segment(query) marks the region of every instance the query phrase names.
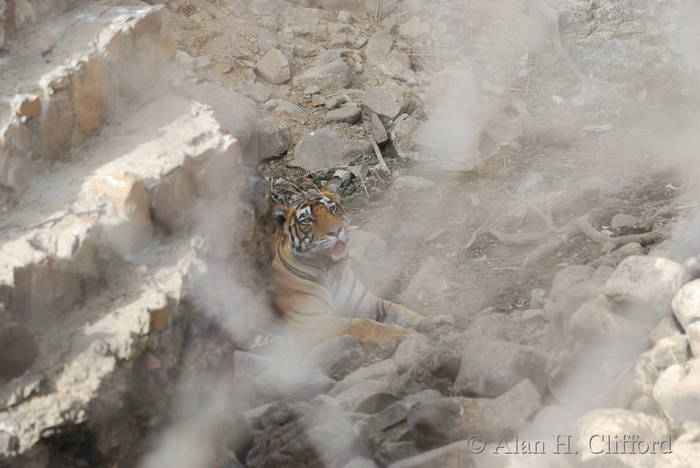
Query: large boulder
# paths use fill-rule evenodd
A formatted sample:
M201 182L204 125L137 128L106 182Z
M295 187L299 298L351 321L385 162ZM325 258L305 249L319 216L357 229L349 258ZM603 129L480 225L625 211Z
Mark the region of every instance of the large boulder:
M603 293L617 302L630 302L640 306L644 306L656 311L665 312L676 292L682 285L686 275L684 267L676 262L662 257L642 256L631 256L622 261L604 287Z
M671 453L671 433L668 426L664 420L658 417L623 409L606 408L592 411L587 413L578 420L577 439L577 447L583 461L587 462L586 466L666 466L663 453ZM657 458L656 462L662 465L645 464L654 462L651 457ZM633 443L633 440L641 441L645 445ZM647 448L647 453L642 453L643 447ZM652 452L652 443L656 443ZM640 458L646 458L646 462ZM635 454L634 448L638 450Z

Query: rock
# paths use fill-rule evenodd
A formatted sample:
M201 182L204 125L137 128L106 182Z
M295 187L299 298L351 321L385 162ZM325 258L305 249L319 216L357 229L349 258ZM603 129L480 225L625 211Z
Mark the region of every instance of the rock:
M526 438L538 439L545 437L550 437L554 434L569 435L573 435L576 428L576 418L574 414L571 410L563 406L551 406L546 406L540 409L534 416L530 424L524 431Z
M656 343L663 338L680 335L681 334L681 330L675 320L674 320L673 316L669 315L660 320L654 329L648 335L647 339L652 345Z
M313 369L298 369L291 366L282 367L281 365L264 371L257 376L255 382L255 386L259 394L268 401L285 398L304 401L312 398L316 395L327 392L335 384L334 380L329 378L320 372Z
M324 103L327 109L330 110L336 109L345 104L349 104L352 100L345 94L340 94L329 97L325 99Z
M28 370L38 355L39 350L35 339L32 333L24 326L17 324L9 324L0 328L0 349L2 349L2 353L0 353L0 379L12 379L20 376Z
M558 271L554 277L550 293L551 300L556 302L560 299L562 295L578 283L591 278L595 274L595 269L589 266L583 265L573 265Z
M408 55L404 52L397 50L392 50L383 62L377 65L378 69L387 75L399 81L404 82L410 85L414 85L418 83L418 79L415 73L411 68L411 61Z
M261 51L266 50L270 50L276 48L280 46L280 42L274 32L277 27L269 27L273 25L269 24L267 26L261 29L257 39L257 49ZM267 17L271 19L273 18Z
M432 181L421 177L411 176L399 176L394 179L392 186L398 190L403 190L407 189L412 190L420 190L424 189L433 188L436 184Z
M691 257L686 260L683 264L686 269L689 281L700 278L700 256L694 256L696 257Z
M232 385L233 391L236 395L236 402L239 407L245 410L259 406L266 403L259 393L256 387L256 378L271 368L279 367L279 362L273 359L260 356L250 353L242 351L236 351L234 355L234 364L236 377Z
M389 406L399 401L398 397L391 393L381 392L373 394L366 398L357 406L355 411L358 413L374 414L382 411Z
M305 58L311 57L315 56L318 52L319 48L313 43L307 40L299 39L295 41L294 50L297 56Z
M682 265L662 257L636 256L631 256L622 261L604 287L603 293L618 302L630 301L637 304L647 305L655 310L665 310L676 292L681 286L685 278L685 270Z
M478 138L477 148L481 158L488 158L495 155L504 148L516 149L520 148L520 140L527 135L528 129L529 113L523 104L518 101L514 101L501 107L494 112L490 119L485 122Z
M252 85L251 92L253 98L256 102L263 103L269 100L271 95L270 89L262 83L257 82Z
M343 10L344 11L339 11L337 15L337 20L342 23L344 23L351 24L355 22L355 19L351 12Z
M214 116L223 130L237 139L244 153L244 160L252 148L248 146L257 130L257 116L255 112L255 104L249 99L242 95L230 90L208 82L201 82L188 91L191 98L213 108ZM257 158L257 146L255 150Z
M681 335L677 335L672 337L663 338L658 341L652 349L642 354L640 358L648 361L653 366L660 371L665 369L675 364L682 364L689 359L689 351L688 347L689 341L687 336Z
M105 68L104 59L97 57L91 57L86 64L84 73L82 77L74 77L73 82L73 106L75 114L76 123L81 132L85 135L89 134L94 130L99 127L106 118L109 112L108 95L107 97L108 85L105 73Z
M265 54L256 64L256 70L262 77L266 81L273 84L281 84L287 81L291 78L290 66L287 57L279 50L271 47Z
M387 440L376 450L375 459L384 466L388 466L395 462L418 455L423 451L414 441L393 441Z
M633 216L625 214L620 213L615 215L611 220L610 226L614 229L618 229L633 226L639 222L639 219Z
M337 407L328 404L320 405L314 400L316 408L312 415L313 419L308 422L305 434L316 451L324 462L324 466L342 466L358 455L367 455L368 451L364 444L359 438L348 418Z
M365 421L368 427L369 433L376 433L392 427L406 420L410 407L404 403L399 401L387 406L380 411L375 413L368 417Z
M669 254L670 258L681 262L687 260L691 257L697 256L700 251L700 236L698 235L700 232L700 212L696 212L686 226L683 233L679 236L678 240L673 242L671 245L671 250Z
M699 456L700 458L700 443L680 442L673 441L672 452L663 454L659 457L661 462L658 466L662 466L662 462L663 466L671 468L692 468L697 462Z
M692 322L688 327L686 331L687 337L692 353L694 357L699 358L700 356L700 322Z
M355 123L360 118L361 112L360 107L354 104L349 104L337 109L331 111L325 116L324 121L325 123L340 122L345 122L351 124Z
M150 241L153 231L148 195L144 183L133 174L125 172L119 172L107 176L97 177L90 182L90 191L102 194L110 200L116 213L110 218L102 220L108 242L119 252L123 254L131 254L144 247Z
M333 378L339 379L344 377L354 370L362 363L365 358L364 352L362 347L352 336L346 335L343 335L326 340L310 350L304 360L311 365L317 367L327 375Z
M202 70L210 67L212 62L210 57L203 55L199 56L198 56L193 59L193 67L197 70Z
M12 291L12 300L9 305L9 315L22 323L26 323L34 330L50 325L70 311L96 284L98 277L95 259L99 230L97 223L90 219L67 216L54 227L32 232L26 236L4 243L0 250L0 264L9 269L14 279L14 287Z
M20 116L25 117L28 119L38 117L41 115L41 100L39 96L32 94L27 94L25 95L17 95L13 97L10 105L14 113Z
M396 379L397 375L397 363L392 359L387 359L373 364L362 367L348 375L334 386L328 394L332 396L336 396L353 386L364 381L377 380L383 380L392 381Z
M643 355L630 366L617 366L622 368L617 370L617 375L612 379L605 374L612 376L611 368L615 366L614 361L626 362L639 353L638 348L628 346L617 346L623 350L616 356L611 355L610 359L614 363L601 366L596 377L596 388L606 388L596 406L628 408L632 410L646 412L650 414L657 414L658 410L652 396L654 383L659 372L651 363L647 355ZM614 344L608 344L607 347L617 351Z
M635 329L632 327L627 328L628 321L623 318L613 314L610 303L606 297L602 295L585 303L578 308L565 325L568 337L578 342L594 343L604 338L615 336L623 336L630 331Z
M422 403L433 400L438 398L442 398L443 396L439 391L432 389L427 389L419 392L408 395L402 400L405 404L411 407L417 404Z
M359 3L364 12L371 17L375 16L377 12L377 7L379 3L382 18L386 18L389 14L394 12L398 6L398 0L360 0Z
M412 84L416 82L416 75L411 69L411 60L405 52L393 48L393 40L390 34L387 30L378 30L368 41L366 50L367 62L378 69L383 73L398 80Z
M419 126L419 122L413 117L407 114L402 114L395 120L390 132L390 137L398 156L403 159L416 159L420 157L417 154L418 147L412 136Z
M687 421L696 421L700 419L700 398L698 398L698 390L700 386L700 360L691 360L687 365L675 364L663 371L654 385L653 394L655 400L674 427L678 426Z
M271 117L261 119L258 125L259 131L259 155L260 159L264 159L282 156L288 151L292 143L292 138L290 129L284 121Z
M350 83L351 75L350 68L344 60L337 53L327 52L320 56L312 66L300 75L295 77L293 81L296 87L303 88L313 85L318 86L322 91L346 88Z
M422 361L433 351L434 347L426 336L418 333L413 333L409 335L399 344L394 353L393 358L397 365L398 372L400 373L414 366L420 366Z
M405 108L407 103L404 95L404 91L398 85L390 84L386 84L382 87L374 86L368 86L362 98L362 104L374 112L384 121L394 120Z
M529 379L524 379L507 392L494 400L503 406L515 419L526 420L539 411L542 406L541 402L542 398L540 393Z
M465 467L470 466L472 462L473 452L466 441L457 441L452 443L409 458L404 459L390 465L389 468L430 468L439 466L444 467Z
M331 33L329 38L328 43L331 47L345 47L348 42L348 37L346 34L338 33Z
M406 290L405 297L405 302L410 303L414 303L429 297L433 297L442 293L448 288L448 283L444 276L444 270L438 261L433 257L429 257L415 275Z
M683 329L687 331L690 324L700 321L700 279L696 279L684 285L678 291L673 298L671 304L674 315Z
M342 468L377 468L377 465L372 461L366 458L360 457L355 457L347 464Z
M311 95L319 93L321 91L319 87L316 85L309 85L311 86L307 86L304 90L304 95Z
M498 313L496 314L489 314L478 317L466 331L462 333L457 342L469 344L474 341L481 340L515 342L519 341L521 334L520 326L505 314Z
M247 454L246 461L246 466L257 467L274 466L276 460L293 460L297 464L291 466L309 466L318 467L323 466L313 446L305 433L306 425L303 417L312 410L308 404L299 404L295 405L283 402L279 402L268 408L261 418L262 430L255 435L252 447Z
M383 29L380 29L373 34L368 41L365 53L366 54L368 63L375 65L381 64L389 54L393 46L393 39L390 33Z
M311 171L337 166L344 166L357 157L372 151L371 144L365 140L350 139L337 133L329 128L322 128L316 131L306 135L300 140L295 149L294 156L294 165L299 166Z
M543 393L546 387L547 375L546 369L548 356L534 349L514 343L494 341L477 341L468 344L464 349L460 370L454 385L455 391L462 393L469 393L481 396L496 397L506 392L524 379L528 379Z
M658 455L659 450L671 450L670 430L663 419L645 414L622 409L599 409L588 412L578 420L576 437L578 448L581 458L584 462L597 461L605 464L600 466L610 466L611 460L617 459L615 466L640 466L635 463L640 457L653 457L651 453L642 455L638 452L634 454L629 448L632 444L628 442L624 451L622 447L625 440L630 440L636 435L638 440L647 442L656 441L662 443L656 446ZM607 451L609 439L614 448L616 441L619 445L620 449Z
M432 363L426 362L424 366L415 366L411 367L402 374L399 377L394 388L397 394L402 395L408 395L423 391L433 386L446 386L450 382L446 380L436 381L435 375L428 369Z
M495 400L483 398L447 397L430 401L412 408L409 412L407 419L411 439L420 443L443 443L463 440L474 434L479 434L486 442L508 437L516 432L524 422L515 418L500 404Z
M605 262L606 265L617 266L621 261L630 256L638 256L645 255L645 251L641 244L634 242L626 244L607 255L601 258L597 261L592 263Z
M296 104L293 103L285 99L276 99L266 102L266 106L273 108L276 114L285 114L292 117L298 117L304 114L304 109Z
M390 392L394 386L397 376L396 363L392 360L385 360L372 365L361 368L347 376L333 387L329 393L330 395L335 397L340 407L347 411L356 411L363 406L369 410L375 410L376 406L367 404L367 399L376 399L375 395ZM382 402L387 400L381 398Z
M644 349L644 343L640 336L625 340L614 339L600 343L582 345L578 343L565 347L551 363L549 388L557 401L575 410L584 410L594 407L626 407L633 401L641 396L651 394L655 369L636 360ZM586 360L580 357L586 355Z
M312 106L315 107L319 107L324 105L325 104L325 100L323 96L318 94L316 94L312 96Z
M193 178L182 166L171 171L152 191L151 200L154 221L170 232L186 229L192 222L192 209L196 203L197 191Z
M384 144L388 139L388 135L384 126L384 125L378 115L367 108L363 108L363 121L372 136L378 144Z
M407 22L399 26L399 34L404 37L410 39L416 39L420 37L428 35L430 32L430 25L417 16L412 16Z
M31 163L27 156L32 156L32 136L28 126L20 117L14 116L0 128L0 184L17 191L21 191L26 185L32 174Z
M360 230L356 230L351 232L349 244L350 253L353 258L361 259L367 261L375 260L385 255L388 250L387 244L382 238L375 234L370 232Z
M45 98L42 104L42 113L40 120L42 129L39 142L39 153L43 159L51 161L55 160L69 148L72 140L75 118L75 112L73 105L71 93L67 90L62 90L54 93L49 98ZM85 129L89 129L89 104L85 102L82 108L86 114L83 113ZM88 92L83 101L89 101L90 94ZM66 76L67 81L71 82L70 76ZM63 78L58 82L63 85Z

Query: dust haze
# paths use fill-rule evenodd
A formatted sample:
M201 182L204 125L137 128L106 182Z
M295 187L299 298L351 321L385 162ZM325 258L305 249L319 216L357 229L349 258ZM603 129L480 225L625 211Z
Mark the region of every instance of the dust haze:
M427 314L450 314L465 326L486 310L541 309L530 290L549 289L556 268L588 260L563 253L567 244L556 243L562 227L584 215L601 231L610 228L610 216L633 208L645 188L654 187L678 208L678 223L667 227L674 240L653 248L683 252L682 241L694 238L684 232L697 207L700 135L700 35L700 5L691 2L555 0L461 1L400 2L400 15L430 17L434 34L411 56L415 67L431 84L415 94L424 102L425 114L414 123L411 169L437 184L430 192L389 191L374 213L361 210L364 194L347 203L359 228L378 233L389 242L387 257L359 261L360 279L385 297L407 299L411 306ZM199 309L210 314L235 342L264 346L274 391L281 397L292 397L296 383L318 377L322 372L298 350L292 350L280 340L255 342L261 330L271 330L270 305L209 265L194 295ZM547 402L560 410L540 415L528 430L533 434L573 426L577 417L608 402L590 395L602 395L648 346L644 339L656 321L627 332L625 340L603 341L575 351ZM173 426L165 432L158 448L143 460L142 467L208 466L222 434L221 412L236 407L248 409L235 383L223 382L204 398L180 399ZM414 273L424 264L424 251L436 259L444 282L428 292L442 297L417 297L407 288ZM331 447L338 439L331 429L310 435L317 453L362 452L362 447ZM329 404L318 417L342 434L350 423ZM538 236L534 244L495 245L493 233ZM409 225L417 233L394 244L391 239ZM588 245L585 249L592 258L606 253L604 245ZM226 427L228 438L241 428Z

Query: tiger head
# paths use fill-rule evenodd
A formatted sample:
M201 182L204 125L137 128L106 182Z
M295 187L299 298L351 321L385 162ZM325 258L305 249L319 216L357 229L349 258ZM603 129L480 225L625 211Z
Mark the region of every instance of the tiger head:
M349 239L348 226L348 219L339 201L339 197L336 192L342 182L340 178L333 178L316 194L306 197L293 206L289 207L279 206L275 207L274 215L278 223L275 236L276 241L287 243L293 255L297 257L308 258L321 256L335 263L344 260L347 255L347 243Z

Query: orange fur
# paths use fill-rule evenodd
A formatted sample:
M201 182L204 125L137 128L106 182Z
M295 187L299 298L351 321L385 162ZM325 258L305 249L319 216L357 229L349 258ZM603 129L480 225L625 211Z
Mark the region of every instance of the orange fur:
M328 189L330 182L316 195L306 198L291 208L280 207L284 215L274 234L274 257L272 268L274 283L274 302L296 337L303 345L310 346L330 337L349 333L360 341L369 341L381 343L400 339L411 331L405 328L416 326L424 317L404 307L382 299L371 293L361 284L344 258L338 261L330 254L345 252L345 242L347 238L347 226L337 194ZM381 324L385 319L396 325ZM332 247L314 249L319 245Z

